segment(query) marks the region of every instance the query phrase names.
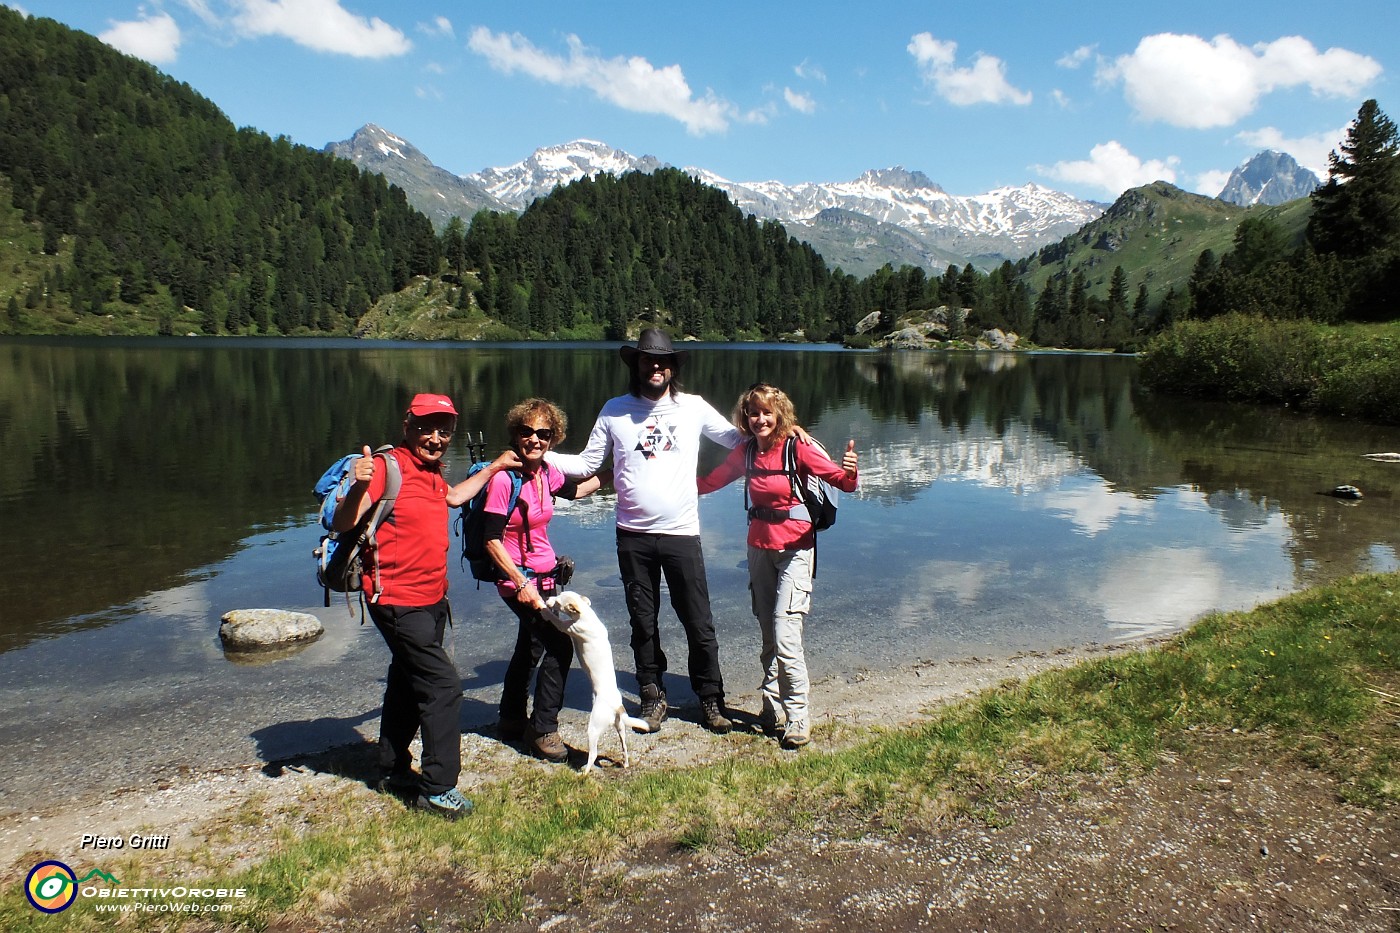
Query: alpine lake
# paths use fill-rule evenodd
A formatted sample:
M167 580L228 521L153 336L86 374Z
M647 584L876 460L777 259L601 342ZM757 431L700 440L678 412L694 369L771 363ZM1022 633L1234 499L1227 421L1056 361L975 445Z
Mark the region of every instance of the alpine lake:
M602 402L626 389L616 344L410 344L323 340L0 338L0 516L0 774L0 809L10 814L59 804L179 771L278 761L375 736L388 654L376 630L339 594L325 607L311 556L319 536L312 483L342 453L397 440L406 400L418 390L448 393L462 413L446 471L452 481L464 476L478 438L494 453L505 445L504 411L530 395L554 399L572 418L563 452L580 450ZM1093 354L851 351L788 345L689 344L679 381L728 415L740 390L760 379L787 390L803 424L835 454L854 438L862 466L859 492L841 498L837 525L820 534L815 595L805 640L818 704L821 679L930 661L1132 642L1177 632L1209 611L1246 608L1337 577L1400 567L1400 465L1364 456L1400 449L1397 430L1267 408L1153 396L1140 390L1136 358ZM757 684L758 633L748 603L742 486L737 483L701 499L704 546L723 669L732 692ZM516 624L491 587L479 588L458 560L456 537L449 558L454 625L448 639L464 681L463 729L492 724ZM574 583L609 625L624 696L637 696L615 551L613 495L608 491L558 508L550 538L578 564ZM295 651L253 656L225 654L216 630L226 610L263 606L315 613L326 634ZM662 619L673 699L690 703L682 630L667 606ZM574 671L566 708L588 709L588 679ZM725 452L704 441L702 470L719 462ZM1361 489L1360 500L1331 495L1340 484Z

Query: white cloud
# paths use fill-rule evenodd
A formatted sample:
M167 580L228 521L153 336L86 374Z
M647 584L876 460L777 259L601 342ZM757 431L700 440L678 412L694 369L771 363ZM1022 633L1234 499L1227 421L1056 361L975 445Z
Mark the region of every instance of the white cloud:
M1227 183L1232 172L1225 170L1208 170L1197 174L1193 191L1210 197L1218 197Z
M936 40L930 33L924 32L912 37L906 49L913 56L925 82L933 87L939 96L958 107L982 103L1010 103L1027 106L1032 100L1032 93L1019 90L1006 81L1004 63L999 59L979 52L974 56L972 67L955 67L957 42Z
M1096 51L1097 45L1086 45L1078 48L1057 60L1056 65L1068 69L1077 69L1094 56Z
M1128 189L1160 180L1175 184L1178 157L1170 157L1165 160L1141 160L1115 140L1093 146L1088 160L1058 162L1049 166L1034 166L1036 170L1049 177L1060 181L1091 186L1116 196Z
M794 67L794 72L797 76L807 80L813 80L825 84L827 79L825 72L821 67L813 64L808 60L804 59L800 64Z
M317 51L348 55L361 58L383 58L406 54L413 46L402 32L377 17L368 18L351 13L341 6L339 0L236 0L238 10L233 19L236 28L244 35L255 37L276 35Z
M169 14L163 12L140 20L120 22L112 21L110 28L97 36L101 41L118 50L157 65L174 63L181 41L181 32L179 26Z
M1289 154L1304 167L1314 172L1323 182L1327 179L1329 168L1328 156L1331 151L1339 149L1349 130L1349 126L1304 137L1289 137L1275 127L1267 127L1257 130L1239 132L1235 138L1256 149L1271 149Z
M1052 101L1059 107L1063 109L1068 109L1071 105L1071 100L1061 89L1053 89L1051 92Z
M576 35L567 36L568 56L554 55L538 48L520 34L496 34L482 26L473 29L467 47L487 59L492 67L508 75L518 71L550 84L566 87L583 87L601 99L629 111L664 115L681 122L693 136L725 131L732 119L761 123L765 118L761 111L739 114L732 104L717 98L711 91L701 98L695 98L678 64L657 68L641 57L603 59L587 49Z
M1247 47L1222 34L1208 42L1198 36L1163 33L1142 38L1135 51L1101 67L1099 77L1109 83L1122 82L1126 99L1140 117L1181 127L1200 129L1231 125L1255 110L1262 96L1278 89L1305 86L1318 95L1347 97L1354 95L1380 75L1382 68L1374 59L1336 47L1320 53L1308 40L1295 36Z
M455 32L450 20L444 16L437 16L430 22L419 23L417 27L420 32L432 36L440 36L450 38L455 37Z
M816 102L812 97L785 87L783 93L784 99L791 108L803 114L813 114L816 109Z
M182 4L197 16L200 20L209 25L219 25L219 17L209 6L207 0L181 0Z

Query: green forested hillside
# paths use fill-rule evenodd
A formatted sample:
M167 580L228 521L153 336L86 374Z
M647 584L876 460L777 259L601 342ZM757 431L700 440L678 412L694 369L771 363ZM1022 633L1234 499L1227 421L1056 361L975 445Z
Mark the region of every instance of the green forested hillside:
M401 191L343 161L249 129L235 129L213 104L148 65L51 20L27 17L0 6L0 173L9 183L11 204L39 240L39 255L0 270L0 298L8 307L3 321L10 332L122 333L195 328L207 333L343 331L379 297L437 269L437 241L426 218L409 208Z

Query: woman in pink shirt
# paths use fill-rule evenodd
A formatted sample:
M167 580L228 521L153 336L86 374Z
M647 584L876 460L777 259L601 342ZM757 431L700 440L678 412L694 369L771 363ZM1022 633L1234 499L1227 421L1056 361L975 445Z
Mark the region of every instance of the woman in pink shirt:
M735 448L722 464L696 482L700 493L709 493L745 476L750 503L747 546L752 605L762 636L761 720L765 733L776 736L782 728L782 748L797 749L810 742L809 686L802 637L805 618L810 608L816 534L801 496L795 490L792 475L784 470L784 447L797 422L791 399L780 389L758 382L740 396L734 412L734 423L748 439ZM858 458L851 439L838 466L816 443L798 442L794 445L799 483L808 476L817 476L846 493L856 490ZM751 450L753 471L747 470Z
M522 461L520 493L514 507L510 508L511 476L498 472L489 481L484 507L486 550L498 567L498 593L519 620L517 643L504 678L498 733L501 739L525 739L531 755L555 762L567 761L568 750L558 733L558 718L574 650L570 638L539 613L558 586L559 560L548 538L548 525L554 513L554 498L577 499L595 492L601 485L598 476L573 481L545 461L544 455L565 437L568 421L563 411L546 399L530 398L512 407L506 418L512 448ZM528 690L532 672L536 680L534 711L527 721Z

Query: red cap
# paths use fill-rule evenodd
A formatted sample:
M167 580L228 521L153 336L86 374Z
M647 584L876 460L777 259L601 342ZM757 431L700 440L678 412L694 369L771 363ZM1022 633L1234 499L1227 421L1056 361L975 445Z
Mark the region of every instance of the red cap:
M437 414L449 414L454 416L458 414L450 399L444 395L421 393L414 396L407 411L413 416L422 417Z

